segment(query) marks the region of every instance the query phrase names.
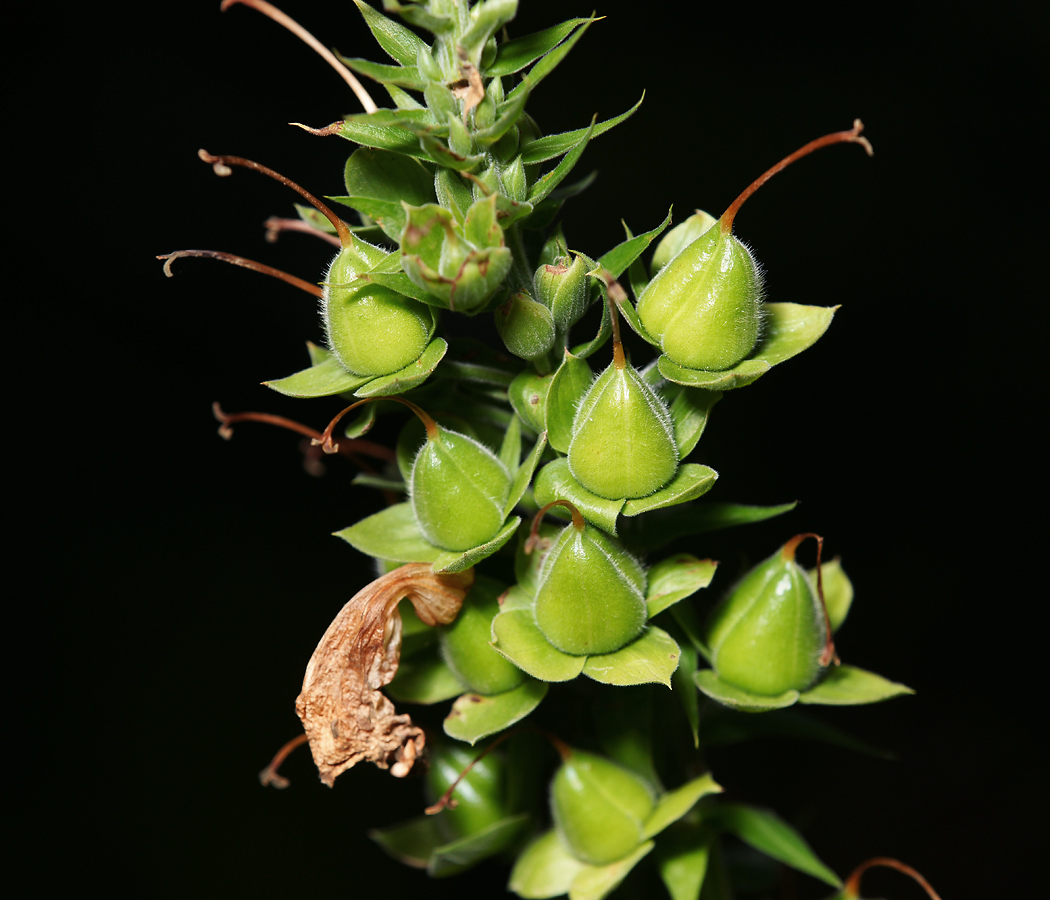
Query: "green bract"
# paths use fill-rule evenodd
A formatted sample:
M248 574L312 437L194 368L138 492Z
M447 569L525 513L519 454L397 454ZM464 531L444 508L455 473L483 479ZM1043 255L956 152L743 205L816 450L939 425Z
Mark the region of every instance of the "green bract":
M804 691L815 683L828 662L820 660L829 636L823 605L807 574L794 560L794 551L799 539L795 539L749 572L715 610L708 624L706 638L716 673L721 680L755 694L773 696L789 691Z
M551 787L551 811L557 829L574 855L583 861L595 865L603 865L624 857L642 842L645 824L654 806L654 797L651 787L636 775L613 762L593 754L572 749L555 775Z
M465 551L482 544L496 536L505 521L504 508L511 488L511 477L505 464L483 445L470 437L437 426L435 436L430 436L417 455L412 468L410 488L412 505L419 527L427 541L446 550Z
M642 324L672 361L687 368L705 370L721 370L731 368L749 355L757 343L762 315L762 272L749 251L731 232L712 226L664 265L646 287L638 301L637 311Z
M618 365L614 360L595 381L580 403L573 423L571 441L568 448L568 466L574 478L590 492L611 500L640 498L650 495L667 484L675 475L679 458L670 416L666 406L631 365Z
M581 518L581 527L572 524L565 527L554 541L545 558L539 574L535 605L535 623L550 643L563 652L574 655L604 654L620 649L639 635L647 618L645 598L645 570L616 541L597 528L583 524Z

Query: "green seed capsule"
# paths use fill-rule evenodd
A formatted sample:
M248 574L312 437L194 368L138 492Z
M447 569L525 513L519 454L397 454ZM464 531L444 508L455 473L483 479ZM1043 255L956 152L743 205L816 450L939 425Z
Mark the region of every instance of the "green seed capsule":
M580 514L573 508L574 522L562 530L550 548L538 576L535 612L537 626L551 644L566 653L577 655L603 654L620 649L639 635L647 619L645 600L645 569L614 540L599 529L587 526Z
M555 329L554 320L549 309L531 298L527 292L520 292L513 295L494 312L496 327L508 350L513 354L523 359L532 360L542 356L550 350L555 340Z
M716 224L718 219L703 211L697 210L694 214L665 234L656 246L651 262L651 274L655 275L680 252Z
M689 369L720 370L731 368L749 355L757 343L761 324L762 277L760 269L748 248L729 232L713 226L682 250L659 271L642 293L637 306L638 315L644 327L660 344L662 351L674 362Z
M726 682L757 694L775 696L791 689L802 691L812 686L826 666L827 624L823 605L806 572L794 562L794 549L804 536L799 536L750 571L712 613L706 636L716 674Z
M326 287L322 303L322 316L329 347L346 369L360 375L384 375L399 371L414 362L422 354L430 340L434 325L433 315L425 305L383 286L372 284L353 286L362 263L354 250L343 250L336 256L325 278Z
M583 258L578 253L571 262L567 257L558 258L555 263L542 265L536 270L534 277L538 298L551 312L555 322L559 328L566 329L570 327L583 316L587 309L589 299L590 285L587 276L588 267Z
M464 551L483 544L495 537L504 522L503 509L509 497L511 478L506 466L487 448L471 438L435 425L432 432L428 429L428 439L416 456L411 475L411 500L417 521L424 536L431 543L449 551Z
M440 628L441 653L449 666L470 689L484 695L494 695L516 688L524 679L524 673L490 646L492 620L500 610L498 597L504 588L500 583L478 575L453 624Z
M493 752L478 761L456 787L454 795L457 802L456 807L445 807L439 816L449 824L455 838L475 834L505 817L504 801L506 773L503 760ZM430 764L427 776L428 787L434 799L440 798L459 775L478 755L477 749L443 742L431 745Z
M616 764L599 756L574 750L563 763L553 779L551 790L551 808L556 827L575 856L591 865L606 865L624 857L641 843L645 821L652 812L654 799L649 787L642 779Z
M582 399L575 417L567 457L569 469L575 479L589 491L607 499L632 499L648 496L666 485L676 474L679 458L671 419L666 405L629 365L618 366L615 360L597 379Z

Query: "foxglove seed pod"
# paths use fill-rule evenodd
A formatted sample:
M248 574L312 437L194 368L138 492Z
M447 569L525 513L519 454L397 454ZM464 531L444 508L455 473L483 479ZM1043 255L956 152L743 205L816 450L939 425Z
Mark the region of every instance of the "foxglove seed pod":
M562 329L568 329L583 316L587 309L589 297L590 285L587 277L588 267L581 256L577 255L570 264L568 257L559 258L554 265L541 265L536 271L534 277L538 298L551 312L558 327Z
M596 755L571 749L554 777L551 788L551 810L556 827L575 856L592 865L606 865L624 857L641 843L645 821L654 809L654 798L650 788L641 778L613 762Z
M706 639L712 654L712 665L721 680L756 694L774 696L789 690L804 691L814 684L828 664L833 653L823 601L804 570L794 560L795 548L807 535L798 535L749 572L714 610L707 626Z
M549 309L531 298L527 292L520 292L513 295L494 312L496 327L508 350L514 355L527 360L537 359L547 353L555 342L555 330L553 317Z
M504 800L506 776L505 766L501 757L491 753L477 760L477 751L468 747L442 741L430 744L430 764L427 775L428 788L435 799L441 797L473 761L473 766L458 784L455 791L456 806L444 806L442 816L458 838L477 833L505 817Z
M719 227L712 227L683 249L658 272L642 293L637 305L638 315L644 327L673 362L690 369L719 370L731 368L749 355L757 343L761 324L762 274L749 249L732 234Z
M670 415L666 405L644 381L633 367L613 361L597 379L584 396L575 415L567 457L569 469L575 479L589 491L607 499L632 499L648 496L663 487L674 477L680 459Z
M645 599L646 574L643 567L620 546L618 542L597 528L588 526L577 509L566 501L556 501L543 509L537 519L552 505L563 505L573 512L573 522L562 530L551 546L540 570L534 610L537 626L551 644L566 653L574 655L588 655L610 653L626 645L641 633L647 618Z
M383 286L372 284L357 286L355 280L361 267L360 260L352 250L343 250L334 258L325 279L325 289L322 301L322 315L328 346L347 370L359 375L385 375L399 371L418 359L428 344L434 328L434 316L425 305Z
M718 221L712 215L698 209L694 214L673 228L662 237L654 251L651 263L651 274L654 276L686 247L710 229Z
M490 646L492 620L500 610L498 599L502 586L492 580L478 575L453 624L441 627L440 636L442 655L451 669L471 690L484 695L495 695L511 690L521 684L525 674Z
M443 428L431 422L427 427L428 439L415 458L410 479L411 501L418 525L427 541L446 550L463 552L495 538L504 521L503 509L510 492L511 477L505 465L486 447L469 437Z

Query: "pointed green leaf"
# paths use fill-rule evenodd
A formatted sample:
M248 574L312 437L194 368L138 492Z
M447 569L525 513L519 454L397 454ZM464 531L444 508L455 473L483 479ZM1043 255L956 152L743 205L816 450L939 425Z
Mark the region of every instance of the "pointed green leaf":
M679 537L701 534L726 528L763 521L790 511L796 506L798 502L769 506L706 502L696 506L662 509L635 520L623 520L620 524L624 542L640 553L659 548Z
M892 682L875 673L851 666L841 665L827 670L822 680L814 687L800 694L799 702L805 704L836 705L859 705L883 701L895 697L915 693L914 690L902 684Z
M414 130L407 127L412 124L417 129L433 122L433 118L428 110L397 110L396 113L403 117L403 122L399 122L390 115L380 117L380 113L352 115L341 122L338 131L339 136L363 146L389 150L425 160L430 158L419 144L419 140ZM379 117L382 121L375 121L373 117ZM392 114L396 111L386 111Z
M545 433L539 436L529 456L517 470L514 476L504 513L506 517L520 502L532 480L533 474L546 445L546 437Z
M586 866L568 851L556 831L552 829L545 832L530 843L516 860L511 872L508 889L525 900L544 900L566 894L577 876Z
M463 53L475 66L480 65L483 48L488 39L515 16L518 8L518 0L483 0L472 7L467 27L458 33L457 40L457 50Z
M541 163L559 157L573 148L586 133L588 129L583 128L559 134L545 136L531 142L523 148L521 156L523 163L527 165ZM631 116L640 106L645 97L644 92L636 104L623 114L596 124L592 134L593 138L605 133Z
M493 539L483 544L464 552L444 552L432 561L432 568L435 573L453 573L463 571L495 553L505 545L513 535L521 521L520 517L515 517L506 524Z
M601 900L617 888L631 871L655 846L651 840L642 844L630 854L622 859L604 866L585 866L573 881L569 893L569 900Z
M373 35L381 47L397 62L406 66L415 65L418 53L421 49L425 50L427 46L415 33L399 23L383 15L361 0L354 0Z
M696 900L700 897L708 867L708 863L715 836L709 829L693 828L683 828L675 831L662 839L657 849L657 865L662 879L672 900Z
M810 875L836 888L842 887L842 883L838 876L819 859L798 832L770 810L739 804L719 804L706 819L720 829L735 835L755 849L797 870Z
M529 715L542 701L548 690L547 683L527 678L520 686L504 693L486 696L475 693L465 693L456 700L451 711L444 721L444 730L447 735L458 740L474 744L480 739L500 732Z
M522 81L508 96L508 100L512 100L517 92L533 89L557 67L588 28L592 22L597 21L597 18L589 18L566 40L541 58L529 71Z
M711 560L701 560L689 554L682 553L662 560L651 567L648 574L646 603L649 617L653 617L669 607L710 584L718 564Z
M499 459L503 462L509 472L515 472L519 469L522 444L521 435L521 421L515 416L506 431L498 455ZM510 512L506 511L504 517Z
M438 819L432 816L422 816L387 828L370 830L368 836L392 857L407 865L417 868L425 868L434 850L442 844L444 840Z
M429 860L428 871L432 877L445 877L457 874L502 851L512 844L525 829L531 817L527 812L498 821L475 833L435 848Z
M489 126L474 132L474 139L479 147L490 147L497 142L517 123L523 112L529 96L528 92L524 91L499 107L497 119Z
M699 695L694 683L693 677L698 667L698 652L690 643L680 643L680 658L679 665L672 677L672 689L681 703L693 737L694 748L699 749Z
M363 376L354 374L345 369L335 356L324 350L326 356L322 361L306 369L281 379L263 382L264 385L284 395L299 398L310 398L331 396L351 391L373 380L375 376Z
M758 695L722 681L711 668L695 672L694 680L700 691L710 698L728 707L747 712L760 712L787 707L797 702L799 698L799 691L791 690L775 696Z
M520 71L547 53L563 41L577 26L590 21L589 19L574 18L551 27L504 43L499 46L495 59L484 73L486 78L510 75Z
M618 278L641 255L654 239L662 233L671 222L671 209L663 221L655 228L642 234L629 238L606 253L597 260L598 265L611 273L614 278ZM644 327L640 333L644 338L645 334ZM658 346L658 341L653 344Z
M456 676L441 657L435 647L401 660L395 678L383 689L394 701L430 705L444 701L462 694L466 687Z
M570 473L566 458L560 458L544 466L537 475L534 487L534 496L537 503L541 506L559 499L567 500L577 507L588 522L601 528L612 535L616 534L617 517L624 506L624 500L607 500L588 491L580 485ZM558 507L550 511L550 515L562 516L562 508Z
M684 459L696 446L706 426L711 409L721 398L721 392L710 391L679 386L669 392L668 397L676 444L679 450L680 458Z
M659 683L671 688L670 679L678 664L680 653L678 645L664 630L649 625L640 637L624 647L612 653L589 656L583 668L583 674L602 683L617 685L631 685L649 683Z
M847 617L853 598L853 586L842 568L840 559L837 558L821 565L821 572L824 597L831 629L834 634ZM817 569L808 571L813 586L817 585Z
M567 453L572 434L572 427L578 405L595 378L587 362L575 356L566 348L563 360L551 380L547 394L546 411L546 420L548 439L553 449L561 453Z
M592 136L596 119L592 119L591 125L579 142L569 151L555 168L538 179L532 187L529 193L528 200L534 205L538 204L551 193L557 185L565 179L577 163Z
M701 797L716 793L722 792L723 788L707 773L688 782L684 785L661 796L645 824L643 838L654 837L691 810Z
M442 555L443 551L427 542L423 537L410 504L402 502L364 519L347 528L335 533L336 537L341 538L366 555L398 562L432 562Z
M401 370L392 374L376 378L355 392L356 397L373 397L398 395L418 386L427 380L437 367L447 350L447 344L443 338L436 338L427 347L418 360Z
M531 610L516 609L502 612L494 618L492 626L493 644L496 650L528 674L542 681L553 682L569 681L577 677L583 669L586 657L565 654L551 645L538 629Z
M623 515L629 517L665 507L681 504L695 499L703 495L713 487L718 475L716 471L707 466L696 464L684 464L679 467L675 476L669 484L660 490L646 497L627 501L623 507Z
M424 5L411 2L404 4L400 3L395 0L383 0L383 7L386 12L397 13L407 22L435 35L441 35L454 31L457 23L454 18L446 14L433 12Z
M586 359L603 346L611 335L612 331L609 311L607 303L601 304L602 316L599 331L595 338L592 341L572 347L571 353L575 356Z
M410 90L423 90L427 82L415 65L393 65L373 62L362 58L352 58L339 55L340 61L356 73L361 74L381 84L390 84Z

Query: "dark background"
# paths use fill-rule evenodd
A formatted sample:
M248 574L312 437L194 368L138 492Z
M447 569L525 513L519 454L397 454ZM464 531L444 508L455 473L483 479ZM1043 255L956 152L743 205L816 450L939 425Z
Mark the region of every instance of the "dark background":
M1034 884L1036 835L1025 822L1045 788L1036 755L1038 617L1046 591L1036 580L1038 423L1046 409L1033 369L1042 342L1035 274L1046 229L1038 220L1034 90L1037 28L1000 8L994 24L914 12L896 18L864 6L819 14L673 2L601 5L599 21L529 105L548 134L620 113L648 91L637 115L590 146L577 172L598 168L599 181L564 212L570 245L597 256L622 239L621 216L637 232L655 226L673 203L677 222L699 207L718 215L755 176L798 145L862 117L877 155L833 147L781 174L745 205L736 228L766 267L769 299L842 306L827 337L806 354L718 406L696 457L720 470L717 499L761 503L801 500L791 517L689 546L733 566L765 556L793 533L818 530L852 575L858 598L838 644L844 659L915 687L919 694L875 707L820 710L827 720L899 755L895 762L781 740L738 747L714 757L714 774L739 799L777 807L840 875L870 855L896 856L921 869L946 898L1020 896ZM294 436L245 425L228 444L217 438L209 406L274 411L323 425L333 405L285 400L257 384L303 367L303 340L321 338L313 302L290 288L212 261L183 260L169 282L153 256L188 246L230 250L315 279L330 251L295 234L266 245L261 221L292 210L288 191L246 171L220 181L195 157L198 148L253 157L321 193L338 194L349 144L287 127L292 120L320 127L357 108L350 91L309 49L251 10L194 2L166 10L107 8L63 31L78 67L47 124L56 160L53 201L75 203L75 244L66 256L79 285L58 323L62 364L43 366L48 405L62 405L61 493L47 509L63 523L62 562L44 571L56 594L41 622L55 682L34 735L59 733L29 789L30 809L49 845L67 846L47 877L151 896L371 896L381 893L500 896L502 869L439 883L389 861L364 833L419 811L419 787L362 765L325 790L302 750L285 768L294 785L284 792L260 789L255 774L298 728L293 706L307 659L332 616L369 576L361 556L330 536L377 503L336 460L322 479L305 475ZM380 58L353 5L302 0L285 10L343 53ZM525 1L513 34L536 30L590 7ZM906 900L923 895L905 880L873 873L868 892ZM781 896L824 897L820 886L801 877Z

